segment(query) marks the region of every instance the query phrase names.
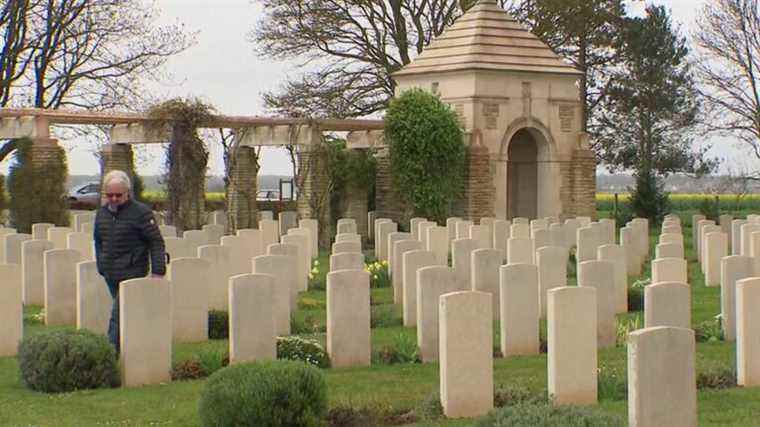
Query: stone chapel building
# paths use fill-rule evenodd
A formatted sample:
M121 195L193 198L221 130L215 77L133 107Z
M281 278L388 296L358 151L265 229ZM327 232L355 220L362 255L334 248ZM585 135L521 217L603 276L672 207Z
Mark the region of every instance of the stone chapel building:
M474 220L486 217L509 219L516 217L539 218L553 216L564 218L578 216L595 217L595 157L588 145L588 138L582 129L578 81L582 73L566 62L492 0L481 0L430 44L416 59L394 74L398 93L413 87L423 88L437 94L456 111L465 130L465 143L469 145L469 169L463 198L454 208L455 215ZM404 207L391 192L387 159L381 149L378 159L377 217L401 218Z

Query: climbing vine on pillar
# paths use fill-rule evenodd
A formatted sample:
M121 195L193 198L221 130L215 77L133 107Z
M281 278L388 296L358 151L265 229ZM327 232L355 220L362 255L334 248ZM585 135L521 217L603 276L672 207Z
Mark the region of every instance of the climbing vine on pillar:
M448 216L452 203L462 192L466 167L466 151L463 139L463 133L455 112L434 95L421 89L410 89L391 101L385 117L385 138L390 150L391 173L394 185L412 206L415 215L442 221Z
M19 233L31 233L31 224L45 222L63 226L68 225L68 209L65 184L68 177L67 165L64 150L54 142L47 142L35 145L31 139L25 138L17 140L17 149L15 155L15 160L10 169L8 181L10 217L11 225L16 228Z
M181 231L201 228L205 218L205 178L209 153L197 130L199 126L211 119L214 108L196 99L172 99L150 109L148 115L153 121L153 126L163 126L168 123L172 125L172 137L166 153L164 180L166 185L168 207L167 218L169 223L175 226Z

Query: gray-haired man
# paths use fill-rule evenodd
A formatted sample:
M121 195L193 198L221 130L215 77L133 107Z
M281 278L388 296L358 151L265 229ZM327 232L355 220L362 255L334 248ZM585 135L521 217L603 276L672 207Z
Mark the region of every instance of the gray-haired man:
M131 183L127 174L122 171L111 171L104 177L103 206L97 211L94 229L94 237L98 272L104 277L113 298L113 304L108 334L111 342L119 353L120 348L119 303L119 286L122 281L147 276L150 267L153 277L163 277L166 269L164 240L161 235L151 209L147 206L130 198Z

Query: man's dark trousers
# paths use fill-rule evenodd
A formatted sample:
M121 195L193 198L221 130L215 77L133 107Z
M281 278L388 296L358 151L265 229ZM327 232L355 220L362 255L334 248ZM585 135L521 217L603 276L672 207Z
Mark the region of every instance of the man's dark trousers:
M111 280L106 280L109 291L113 299L113 302L111 316L109 323L108 334L109 340L115 348L118 355L120 352L120 318L119 295L119 286L120 282Z

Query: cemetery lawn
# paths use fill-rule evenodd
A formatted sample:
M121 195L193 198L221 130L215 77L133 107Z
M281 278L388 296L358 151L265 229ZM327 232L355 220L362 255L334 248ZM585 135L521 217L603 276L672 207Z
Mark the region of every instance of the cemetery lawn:
M16 358L0 358L0 425L32 425L55 426L168 424L186 426L199 425L196 405L205 380L180 381L169 384L135 389L119 389L88 391L50 395L29 391L21 384ZM380 364L375 353L383 348L416 339L416 330L401 327L401 308L392 306L392 291L388 288L372 289L373 316L380 325L372 330L373 366L369 368L325 370L330 406L344 405L381 408L397 413L409 412L438 388L438 366L434 364ZM760 388L746 389L734 387L720 390L700 390L698 397L699 426L758 425L760 418ZM627 406L624 385L626 375L627 355L624 343L625 325L632 325L631 330L643 326L642 312L634 312L618 317L620 345L599 352L600 384L600 407L627 420ZM536 356L494 360L495 385L520 385L538 393L546 391L546 354ZM711 321L720 310L720 287L706 288L691 248L690 217L683 216L682 221L689 262L689 275L693 294L692 321L695 326ZM697 374L735 369L735 345L720 341L697 343ZM297 321L310 326L316 333L301 335L324 342L325 292L314 290L300 295ZM224 351L227 345L226 339L203 343L175 345L173 357L175 362L185 360L202 351L212 349ZM25 312L25 334L35 334L45 329L35 317L40 307L26 307ZM473 420L434 420L416 422L416 426L464 426L473 424ZM320 266L328 266L326 253L320 259ZM494 344L498 345L498 328L494 327ZM651 242L656 243L654 233ZM649 272L648 264L643 271Z

